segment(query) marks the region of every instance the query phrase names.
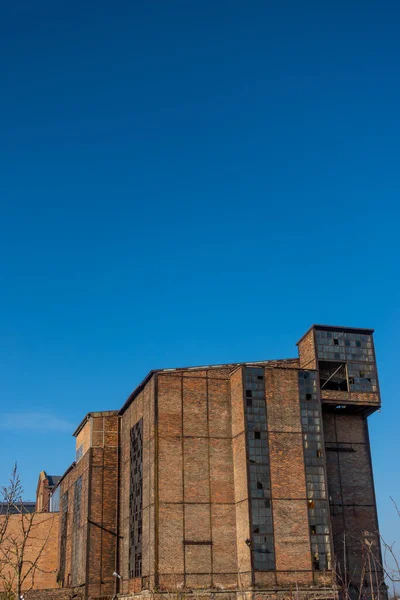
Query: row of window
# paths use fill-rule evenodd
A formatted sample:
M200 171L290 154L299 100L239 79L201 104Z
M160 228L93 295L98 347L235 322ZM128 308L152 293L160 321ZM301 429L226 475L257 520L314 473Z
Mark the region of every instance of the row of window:
M131 450L130 457L130 492L129 501L130 521L129 544L129 573L131 578L136 577L141 577L142 573L142 502L143 480L143 419L139 419L141 420L133 426L130 433Z
M309 521L313 566L315 570L326 570L331 568L331 549L329 533L329 509L327 499L327 486L324 462L324 449L321 428L321 422L322 418L320 404L317 398L317 381L315 372L299 371L299 389L304 452Z
M269 456L265 394L264 369L260 368L253 368L247 367L245 371L245 413L247 429L247 447L249 463L251 506L251 547L253 566L255 570L269 571L275 569L275 562L270 483Z

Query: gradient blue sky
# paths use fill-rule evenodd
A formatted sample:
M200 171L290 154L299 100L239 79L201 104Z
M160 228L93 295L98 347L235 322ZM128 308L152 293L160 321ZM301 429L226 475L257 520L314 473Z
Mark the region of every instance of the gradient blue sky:
M369 419L382 531L388 540L400 539L399 522L388 496L400 499L399 438L399 304L400 4L396 1L202 1L55 1L3 3L0 30L1 92L0 96L1 404L1 484L17 459L28 498L33 498L40 469L60 475L74 458L73 430L88 410L117 409L151 368L296 356L295 342L313 322L374 328L384 410Z

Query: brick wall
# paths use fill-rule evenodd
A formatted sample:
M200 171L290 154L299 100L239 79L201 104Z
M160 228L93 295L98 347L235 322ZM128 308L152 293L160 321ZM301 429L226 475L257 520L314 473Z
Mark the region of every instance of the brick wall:
M365 532L369 532L367 536L368 543L372 542L372 550L380 563L381 558L378 534L378 526L370 456L367 419L361 414L324 413L324 425L328 480L334 545L334 550L339 562L338 567L343 577L346 569L355 587L359 589L363 570L367 560L365 549ZM378 579L382 577L381 569L377 568ZM344 550L346 546L346 558Z
M207 588L212 586L228 588L237 584L235 493L233 475L231 408L229 381L229 371L225 369L212 369L158 374L158 424L157 428L158 450L158 518L157 549L158 583L161 588L174 589L184 586L192 588Z
M331 402L334 404L346 404L361 405L366 407L371 406L371 408L375 409L380 406L380 397L379 393L369 392L350 392L334 390L321 390L321 398L323 402Z
M63 498L68 498L66 523L65 562L64 570L59 562L58 566L61 578L61 583L65 586L80 585L85 583L86 577L87 526L88 504L89 476L89 468L91 456L90 452L88 452L65 477L60 484L60 523L61 523L59 536L60 540L60 547L63 543L64 532L62 524L63 522ZM76 481L82 477L82 490L80 506L80 518L79 523L74 523L74 505L75 487ZM73 566L72 552L78 559L75 563L75 573ZM60 559L62 559L62 553L60 553Z
M92 419L88 418L86 422L77 434L76 437L76 450L82 446L82 456L88 451L91 446L92 426Z
M32 590L24 594L24 600L83 600L84 596L84 590L80 588L68 588L70 589L62 588L58 588L55 589Z
M121 416L120 539L119 547L120 591L126 594L143 589L173 591L179 589L222 589L247 588L252 584L260 587L322 584L327 582L316 575L313 581L299 398L297 361L292 361L283 368L265 368L271 471L272 499L276 549L276 571L252 573L250 549L246 541L251 538L244 403L243 368L200 369L157 373L150 379ZM143 525L142 578L129 578L129 552L130 430L143 418Z
M118 417L114 415L110 416L93 416L92 421L91 459L88 522L88 547L87 551L89 580L87 587L89 596L100 596L110 594L114 591L115 579L112 574L115 570L115 557L117 538L117 514L116 510L117 490L118 426Z
M313 580L306 494L302 431L300 416L298 381L298 370L288 370L266 368L265 379L267 410L267 423L269 438L273 521L274 526L277 585L289 585L295 583L302 585L311 585Z
M130 523L129 500L130 487L131 449L130 433L133 426L143 418L143 470L142 513L143 528L142 541L142 567L143 587L154 589L155 557L155 443L155 378L152 378L125 411L121 417L120 485L119 514L121 538L119 542L119 561L121 574L123 578L120 586L123 593L141 591L142 581L138 579L130 579L129 572L129 541Z
M316 369L317 367L316 353L314 335L314 331L312 328L301 340L298 344L298 347L300 364L299 367L307 369Z
M25 579L22 588L26 590L33 587L40 590L57 586L56 577L58 554L58 537L59 513L35 513L27 515L10 514L5 537L2 543L2 547L7 553L7 548L11 548L14 539L20 552L23 538L23 530L27 531L28 523L32 523L30 533L27 539L24 557L25 566L23 570L23 578L32 564L40 556L36 568ZM10 554L10 560L4 568L3 573L11 567L10 574L15 563L14 557ZM0 591L4 589L2 580L0 577ZM5 517L0 517L0 522L4 521Z
M49 482L44 471L42 471L39 476L38 484L36 494L36 512L47 512L49 509L50 492L49 487Z
M86 585L86 594L98 596L113 593L115 580L112 574L115 569L115 558L117 527L116 522L118 433L118 416L95 412L76 437L83 433L86 440L90 439L90 446L73 468L67 474L61 482L60 497L61 524L62 523L63 495L68 494L67 530L64 575L61 582L65 588ZM63 533L60 526L60 547ZM79 503L77 496L78 492L80 497ZM80 493L77 487L81 487Z
M246 541L251 538L250 523L250 515L248 481L247 451L246 448L246 432L244 402L244 379L243 367L239 367L230 375L232 421L232 438L235 505L236 527L237 567L240 585L246 588L252 584L251 566L251 553Z

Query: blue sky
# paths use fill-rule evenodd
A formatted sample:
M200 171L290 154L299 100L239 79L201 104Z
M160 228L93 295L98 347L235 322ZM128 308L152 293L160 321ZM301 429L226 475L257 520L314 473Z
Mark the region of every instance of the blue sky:
M4 481L17 459L28 498L33 498L40 469L59 475L75 457L71 433L87 411L118 408L150 369L155 368L296 356L295 342L313 322L374 328L384 410L370 418L370 430L381 524L386 540L400 540L400 526L388 496L400 499L398 424L399 320L399 227L400 89L400 3L363 1L199 2L170 0L71 2L16 2L3 5L0 41L1 88L0 101L0 254L0 354L2 411L0 481Z

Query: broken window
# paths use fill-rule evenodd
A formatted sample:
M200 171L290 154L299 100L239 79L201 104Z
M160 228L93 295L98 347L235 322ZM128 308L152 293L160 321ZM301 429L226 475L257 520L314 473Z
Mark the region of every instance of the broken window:
M76 462L79 462L83 455L83 442L76 450Z
M299 371L299 390L305 466L308 514L309 518L310 538L313 556L313 566L315 570L323 570L330 568L331 556L329 529L329 507L327 501L326 478L323 455L323 439L320 431L321 417L321 407L316 394L313 390L316 383L316 374L310 372L308 378L304 377L303 372ZM332 379L336 376L335 372L345 366L341 363L329 364L323 373L325 377L325 382L333 375ZM311 392L313 401L307 401L307 396Z
M129 574L130 578L140 577L142 573L142 498L143 482L142 477L143 463L142 459L143 455L143 419L141 419L131 428L130 435L130 440L131 444L130 451L130 484L129 507Z
M275 564L271 502L269 498L271 491L269 459L269 451L267 431L267 410L265 396L264 369L247 367L245 371L245 397L246 401L245 412L247 431L247 448L249 464L249 491L251 498L251 526L252 535L248 545L251 549L254 569L262 571L275 570Z
M346 366L344 362L319 361L320 383L321 389L330 390L348 391L347 375L346 370Z
M82 487L82 476L76 480L74 485L73 506L72 533L71 571L71 581L72 585L78 585L78 572L81 559L81 550L79 530L80 529L81 511Z

